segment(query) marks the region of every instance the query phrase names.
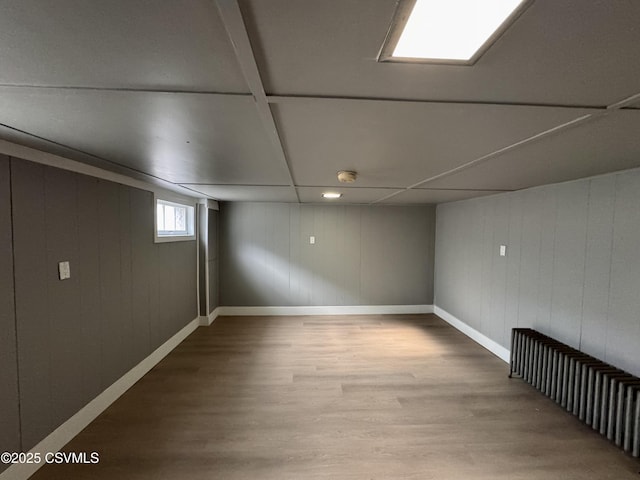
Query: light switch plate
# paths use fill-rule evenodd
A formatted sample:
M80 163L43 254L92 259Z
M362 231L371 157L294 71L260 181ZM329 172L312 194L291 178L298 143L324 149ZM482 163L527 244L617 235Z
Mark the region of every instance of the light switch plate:
M502 257L506 256L506 249L507 249L506 245L500 245L499 253Z
M59 262L58 266L59 274L59 279L62 280L69 279L71 275L70 272L70 264L67 260L63 262Z

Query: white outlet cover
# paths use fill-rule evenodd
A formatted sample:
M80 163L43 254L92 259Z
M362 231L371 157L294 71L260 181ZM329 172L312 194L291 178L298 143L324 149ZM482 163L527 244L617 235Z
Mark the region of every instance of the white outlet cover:
M314 243L315 245L315 236L310 236L309 239L309 243L313 245Z
M70 264L67 260L63 262L59 262L58 266L59 274L59 279L62 280L69 279L71 275L70 272Z
M507 249L506 245L500 245L499 252L500 256L504 257L505 255L506 257L506 249Z

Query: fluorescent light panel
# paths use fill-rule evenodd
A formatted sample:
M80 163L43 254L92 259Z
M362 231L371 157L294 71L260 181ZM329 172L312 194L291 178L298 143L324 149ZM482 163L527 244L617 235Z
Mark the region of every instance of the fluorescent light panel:
M321 194L323 198L332 199L336 199L341 197L343 195L340 193L329 192L325 192Z
M441 60L470 61L505 22L526 0L417 0L391 57Z

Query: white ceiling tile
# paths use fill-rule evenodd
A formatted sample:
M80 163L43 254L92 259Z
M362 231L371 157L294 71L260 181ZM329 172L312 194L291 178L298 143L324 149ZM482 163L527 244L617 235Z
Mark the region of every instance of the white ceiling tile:
M116 0L105 2L7 0L0 9L0 137L116 171L200 187L221 200L296 202L296 194L273 139L281 138L302 203L322 203L321 190L342 189L346 195L337 203L370 203L401 190L385 203L434 203L583 177L640 165L639 103L593 122L563 130L528 143L527 139L640 93L640 62L640 1L537 0L473 67L378 63L376 57L396 7L396 0L329 0L318 2L290 0L239 0L278 131L267 134L264 119L248 89L214 0L193 0L186 9L183 3L167 0ZM405 192L405 188L489 155L490 159ZM356 185L339 184L335 174L342 169L356 170L359 175ZM560 108L552 104L587 106L599 108ZM214 91L230 95L204 94Z
M640 112L632 110L622 110L568 130L559 135L553 135L449 176L421 185L430 188L442 188L519 189L591 176L640 166Z
M640 75L640 28L640 1L536 0L474 66L379 63L376 59L392 19L397 0L326 0L320 1L278 0L243 0L241 4L246 15L249 32L253 38L268 92L273 94L374 97L411 99L452 100L578 105L608 105L640 91L637 80Z
M296 184L305 186L322 185L339 185L335 172L341 170L354 170L358 172L357 186L365 187L402 188L443 172L581 116L589 111L582 109L565 109L542 107L365 101L296 99L272 105L289 160Z
M168 0L123 0L93 1L60 0L50 1L23 0L6 0L2 2L0 18L0 83L36 85L199 90L227 92L249 92L213 0L191 0L187 3Z
M137 92L125 92L52 89L16 89L0 87L2 106L0 110L0 123L175 183L224 183L285 185L289 183L285 168L277 158L250 96L231 96Z

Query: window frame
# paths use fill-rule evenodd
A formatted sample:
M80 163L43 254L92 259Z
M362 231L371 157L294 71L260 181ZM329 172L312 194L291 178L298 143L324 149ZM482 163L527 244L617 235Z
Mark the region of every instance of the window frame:
M196 216L195 212L196 206L196 202L190 202L184 199L172 198L162 195L154 195L153 213L154 223L154 243L162 243L184 241L196 241ZM186 208L187 222L187 234L169 234L161 235L158 229L158 205L161 204L167 206L181 207Z

